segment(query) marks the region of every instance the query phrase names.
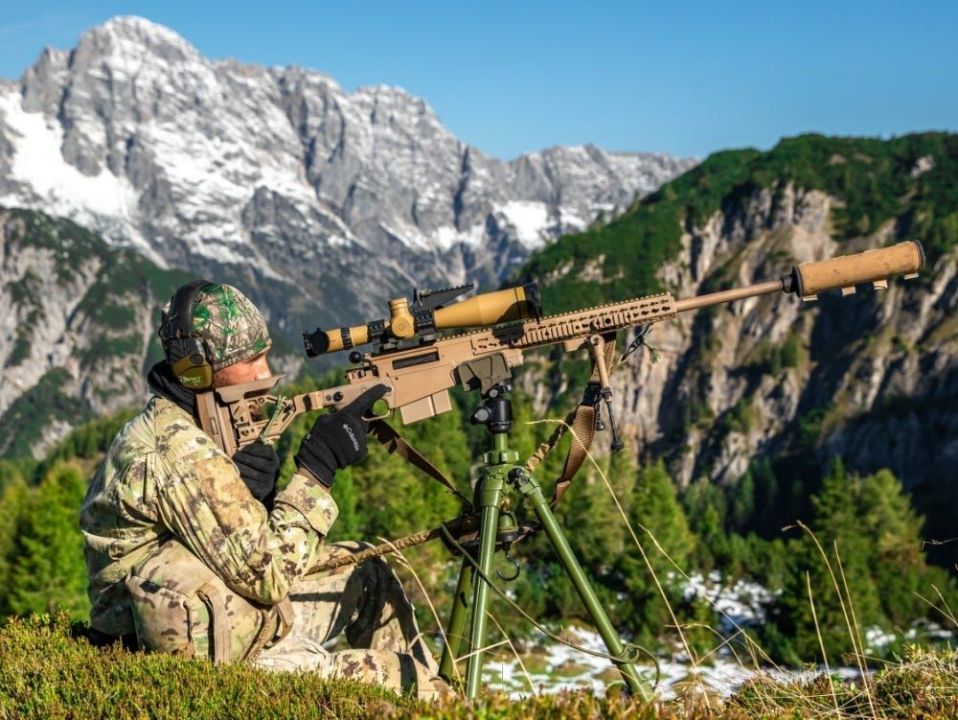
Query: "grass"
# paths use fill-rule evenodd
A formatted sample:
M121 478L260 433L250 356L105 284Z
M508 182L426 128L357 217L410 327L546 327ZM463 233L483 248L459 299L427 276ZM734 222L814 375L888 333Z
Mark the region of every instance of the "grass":
M766 718L891 718L931 720L958 716L958 657L954 651L933 652L912 648L903 659L877 672L867 685L818 674L804 681L780 682L764 675L749 682L728 698L715 697L694 683L687 683L677 699L645 705L614 693L604 699L587 692L567 692L515 700L493 692L472 703L457 698L440 703L426 703L370 686L344 681L328 681L306 673L272 673L246 665L214 666L206 661L126 651L122 646L95 647L64 617L11 618L0 631L0 719L110 718L196 719L235 717L250 720L261 718L571 718L723 719Z

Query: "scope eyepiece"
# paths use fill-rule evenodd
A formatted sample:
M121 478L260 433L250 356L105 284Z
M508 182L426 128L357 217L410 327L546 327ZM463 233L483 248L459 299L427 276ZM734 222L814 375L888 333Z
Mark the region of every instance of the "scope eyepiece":
M311 333L303 332L305 351L308 357L315 357L329 352L329 338L326 332L319 328Z

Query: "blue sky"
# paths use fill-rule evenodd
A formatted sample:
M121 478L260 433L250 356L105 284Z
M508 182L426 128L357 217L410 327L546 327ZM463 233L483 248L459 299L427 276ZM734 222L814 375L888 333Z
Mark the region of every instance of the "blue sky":
M701 156L726 147L770 147L781 137L813 130L830 134L887 136L928 129L958 129L958 2L820 2L619 2L402 0L359 2L118 2L98 0L76 3L35 0L0 3L0 77L15 78L32 62L45 44L69 49L85 29L118 14L137 14L171 27L208 56L271 65L295 64L322 70L348 89L368 84L398 85L427 100L454 134L490 154L505 158L555 144L593 143L614 150L646 150Z

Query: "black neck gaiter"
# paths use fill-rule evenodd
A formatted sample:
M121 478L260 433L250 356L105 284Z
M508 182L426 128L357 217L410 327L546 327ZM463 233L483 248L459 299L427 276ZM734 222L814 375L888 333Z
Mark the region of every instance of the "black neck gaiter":
M195 417L195 392L182 386L173 374L168 362L164 360L155 364L147 374L147 381L150 388L153 392L173 402L189 414Z

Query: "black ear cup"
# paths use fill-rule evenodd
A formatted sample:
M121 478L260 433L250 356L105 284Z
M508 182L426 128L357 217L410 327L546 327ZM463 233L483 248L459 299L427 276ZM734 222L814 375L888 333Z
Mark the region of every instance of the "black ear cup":
M192 320L195 297L199 290L211 283L205 280L195 280L178 290L171 302L169 314L172 327L167 329L169 336L163 338L168 360L174 375L183 386L191 390L204 390L212 386L213 370L206 357L201 340L193 336Z

